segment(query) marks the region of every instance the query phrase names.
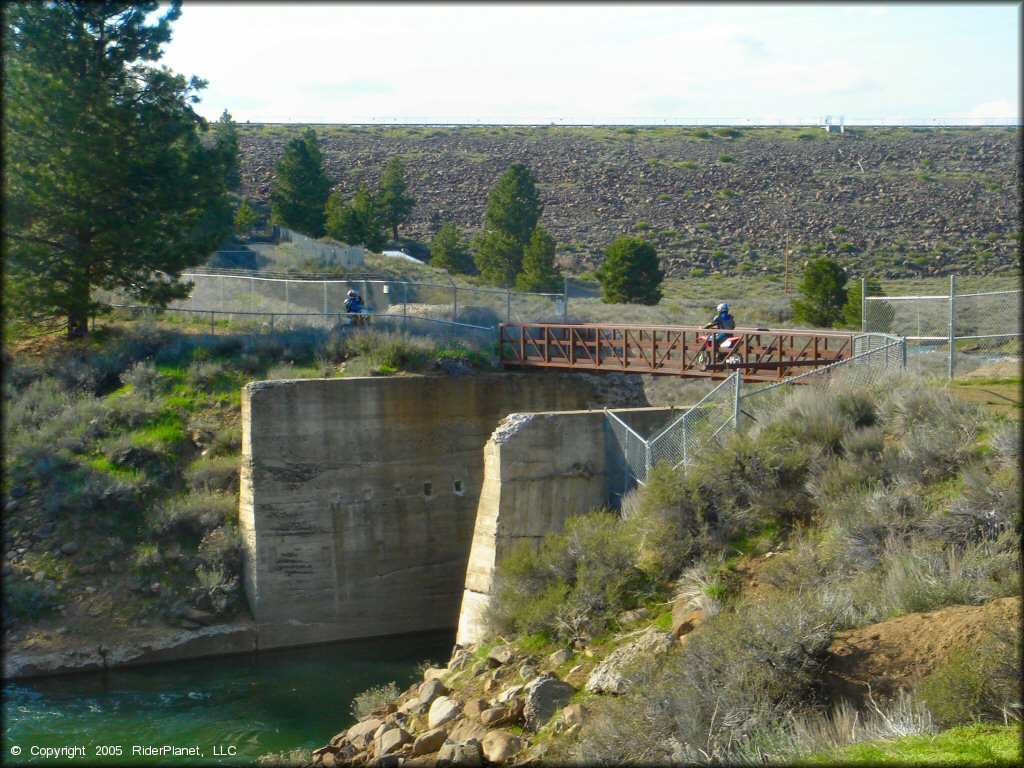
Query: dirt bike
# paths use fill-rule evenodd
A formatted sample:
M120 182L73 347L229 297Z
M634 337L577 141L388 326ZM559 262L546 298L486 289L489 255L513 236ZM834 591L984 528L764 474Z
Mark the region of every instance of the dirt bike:
M343 319L343 324L350 326L365 326L370 324L373 313L373 308L369 307L364 307L356 312L347 312Z
M697 335L696 340L702 346L695 359L696 364L704 371L714 362L723 362L727 364L742 363L742 356L736 350L742 337L734 335L729 335L717 344L717 360L712 359L712 351L715 345L713 344L715 337L721 333L711 332L706 335Z

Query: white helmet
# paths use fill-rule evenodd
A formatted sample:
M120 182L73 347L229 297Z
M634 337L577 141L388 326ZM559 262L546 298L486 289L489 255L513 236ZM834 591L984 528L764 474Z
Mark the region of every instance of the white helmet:
M347 291L347 296L351 298L357 295L355 291L351 289Z
M722 313L726 313L729 311L729 307L726 303L721 303L716 307L716 311Z

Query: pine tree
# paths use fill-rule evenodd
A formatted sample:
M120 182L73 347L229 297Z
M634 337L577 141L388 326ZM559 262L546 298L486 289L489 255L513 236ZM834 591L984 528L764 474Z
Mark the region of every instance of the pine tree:
M469 252L467 244L460 235L456 226L450 220L445 220L431 244L430 249L431 256L430 261L431 265L444 269L451 273L469 274L473 269L473 262Z
M213 133L216 147L223 155L223 161L226 167L226 183L228 190L237 191L241 183L238 129L229 112L225 109L218 121L213 126Z
M483 279L488 283L505 288L510 288L514 286L518 275L522 267L523 246L510 234L497 230L483 232L477 241L478 249L474 261Z
M177 2L150 24L146 20L159 9L158 3L28 2L7 4L4 9L4 191L3 247L6 272L4 303L7 319L64 325L72 338L86 335L89 315L104 306L96 289L121 291L131 300L160 306L187 295L192 287L177 280L184 269L201 264L231 230L231 213L226 194L224 152L200 138L209 126L191 107L204 83L155 65L181 11Z
M556 242L542 227L537 226L524 250L522 272L518 275L516 283L517 290L529 292L553 292L563 290L563 276L555 264Z
M341 196L340 192L333 193L329 196L326 207L326 233L331 237L351 245L362 245L370 250L379 252L387 242L379 222L373 199L365 185L361 183L357 188L354 198L348 203Z
M321 237L324 233L326 204L330 189L330 183L322 167L322 157L314 128L306 128L301 137L290 141L275 167L275 177L271 185L271 209L273 222L315 238Z
M799 287L804 299L793 299L794 318L797 322L820 328L833 326L843 319L843 308L847 301L847 292L845 287L847 276L838 262L822 256L808 266L803 275Z
M504 287L513 287L523 264L524 250L531 237L543 210L538 191L529 169L520 162L512 165L498 181L489 195L484 231L476 240L477 250L475 261L485 281Z
M515 162L503 175L489 194L488 205L485 215L485 228L506 233L514 238L524 248L544 211L534 179L526 165Z
M406 223L416 202L415 198L406 194L407 185L403 176L403 169L400 157L392 156L389 161L382 176L380 187L376 200L379 218L382 226L390 228L394 239L398 239L398 227Z
M860 329L862 325L862 291L861 280L856 280L848 291L847 300L843 307L843 315L846 325L853 328ZM877 278L869 277L866 282L869 296L884 296L880 282Z
M243 238L248 236L252 231L256 223L256 215L254 210L248 201L244 200L239 204L234 217L234 223L236 235Z
M636 303L648 305L658 304L662 296L661 286L664 276L656 251L652 245L640 238L624 236L615 240L607 250L604 260L595 275L603 288L603 302L608 303Z

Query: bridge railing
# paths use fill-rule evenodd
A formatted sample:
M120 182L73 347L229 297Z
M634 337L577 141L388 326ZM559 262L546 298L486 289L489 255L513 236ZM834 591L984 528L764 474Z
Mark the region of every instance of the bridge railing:
M741 370L745 380L778 381L787 379L809 368L824 366L854 355L854 333L757 329L737 329L724 332L689 326L601 324L501 324L500 329L499 357L503 367L549 367L726 378L735 370ZM723 344L725 337L736 337L732 345Z

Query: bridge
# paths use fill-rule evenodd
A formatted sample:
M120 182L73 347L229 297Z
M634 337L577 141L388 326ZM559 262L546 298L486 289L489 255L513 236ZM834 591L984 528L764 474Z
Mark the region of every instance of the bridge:
M719 345L714 332L693 326L602 324L500 324L500 359L503 370L535 367L715 378L724 378L739 369L744 381L780 381L851 357L854 353L854 333L757 329L736 329L727 333L738 340L727 346ZM704 339L710 334L712 340L710 348Z

